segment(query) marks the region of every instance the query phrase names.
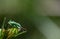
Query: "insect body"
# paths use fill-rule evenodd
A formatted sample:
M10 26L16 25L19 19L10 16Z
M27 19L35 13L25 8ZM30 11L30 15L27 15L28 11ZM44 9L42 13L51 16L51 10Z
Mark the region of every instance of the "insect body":
M11 21L11 20L7 23L9 24L13 27L18 28L20 29L21 27L22 26L18 23L14 21Z

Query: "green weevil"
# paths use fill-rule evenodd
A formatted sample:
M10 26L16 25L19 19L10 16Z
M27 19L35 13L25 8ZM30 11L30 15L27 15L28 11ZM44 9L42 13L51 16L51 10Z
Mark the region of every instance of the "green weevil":
M7 23L13 27L21 29L22 26L18 23L14 21L11 21L11 20Z

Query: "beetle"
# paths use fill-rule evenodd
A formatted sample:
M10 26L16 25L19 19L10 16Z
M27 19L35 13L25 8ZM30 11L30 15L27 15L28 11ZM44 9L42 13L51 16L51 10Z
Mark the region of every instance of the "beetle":
M16 22L11 20L7 23L13 27L21 29L22 28L21 24L20 24Z

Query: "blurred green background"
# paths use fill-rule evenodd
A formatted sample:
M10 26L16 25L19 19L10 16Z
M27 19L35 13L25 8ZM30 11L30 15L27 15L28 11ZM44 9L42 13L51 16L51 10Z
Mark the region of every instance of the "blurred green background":
M34 2L35 0L0 0L0 4L1 6L0 6L0 28L2 26L2 22L3 22L4 17L6 17L7 19L6 18L5 28L9 26L7 26L7 23L11 19L19 23L25 28L27 29L27 33L24 33L24 34L18 36L18 35L16 39L47 39L47 38L44 33L40 32L40 31L44 31L45 32L44 30L40 29L40 31L38 29L37 27L39 27L38 24L40 23L41 24L40 26L42 25L42 26L47 26L45 24L42 23L45 23L46 21L48 21L48 23L50 23L50 21L48 21L48 19L46 17L41 16L41 14L43 14L47 12L44 12L44 10L45 8L43 8L44 6L41 3L44 3L40 0L40 3L37 2L38 4L37 4ZM56 24L60 25L60 21L59 21L60 20L60 17L56 17L56 16L50 16L48 18L50 18L53 22L55 22ZM36 26L34 21L37 20L37 22L36 23L37 25ZM48 30L50 30L47 28L47 33L49 33ZM46 29L43 27L43 29ZM38 10L36 11L36 10ZM39 14L37 15L37 14ZM39 22L37 23L37 22ZM49 35L51 35L49 34ZM34 4L35 3L35 4ZM35 4L36 4L36 5ZM38 6L38 7L37 7ZM38 8L38 9L37 9ZM38 20L37 19L38 19ZM40 27L41 28L41 27ZM48 36L48 35L47 36Z
M14 39L45 39L46 38L42 33L37 30L39 29L36 29L35 25L32 20L33 16L35 16L34 10L33 7L33 1L35 0L0 0L0 6L1 4L0 9L0 28L2 25L2 23L5 16L7 18L5 24L5 28L8 27L7 24L7 22L11 19L19 23L25 28L27 29L27 33L25 33L21 35L17 36L18 37Z

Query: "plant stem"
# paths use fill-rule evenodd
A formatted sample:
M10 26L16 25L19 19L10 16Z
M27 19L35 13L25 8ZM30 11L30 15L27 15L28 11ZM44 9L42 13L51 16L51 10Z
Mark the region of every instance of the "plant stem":
M27 32L28 31L25 31L21 32L14 36L17 37L19 35L20 35Z
M6 18L5 16L2 24L2 29L4 29L4 25L6 20Z
M6 18L5 16L2 24L2 28L0 29L2 29L1 33L2 35L2 39L4 38L4 33L5 35L4 31L4 27L6 19Z

